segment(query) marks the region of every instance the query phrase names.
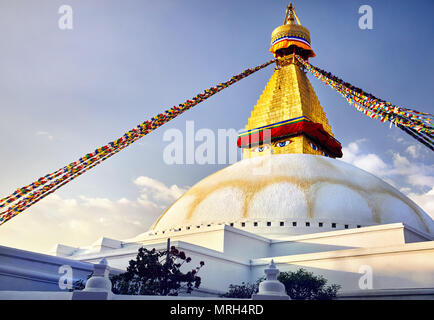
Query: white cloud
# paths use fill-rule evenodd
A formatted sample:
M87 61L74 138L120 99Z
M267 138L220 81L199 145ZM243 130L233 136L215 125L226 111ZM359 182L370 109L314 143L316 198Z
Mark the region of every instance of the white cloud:
M126 198L122 198L118 200L117 203L119 204L130 205L134 203Z
M415 145L412 145L407 147L406 152L409 154L415 159L418 157L419 153L420 147Z
M106 198L90 198L83 196L78 197L82 200L82 204L84 207L93 208L98 208L102 209L111 210L115 208L115 203L112 201Z
M47 132L45 131L39 131L35 133L37 134L36 135L40 136L44 136L48 138L48 140L52 140L55 138Z
M402 156L398 153L393 153L393 164L397 170L406 170L410 169L411 165L410 161L404 156Z
M100 197L94 197L80 196L76 198L64 198L55 193L47 197L22 213L1 226L1 232L0 244L8 246L43 252L47 252L57 243L74 246L88 246L102 236L118 239L128 239L146 231L164 210L187 190L174 185L169 187L157 180L142 176L133 181L139 188L139 196L134 200L123 197L116 200Z
M372 153L368 154L363 154L360 152L359 141L350 143L347 147L343 147L343 156L342 160L352 164L375 175L381 175L384 171L384 170L388 168L385 162L378 156Z
M358 146L356 143L353 142L349 144L348 147L343 147L342 151L343 153L343 155L342 160L349 163L352 163L356 157L356 156L359 151Z
M377 175L381 176L388 167L384 161L378 156L374 154L366 154L368 155L364 155L358 156L355 160L354 158L353 164L358 167L374 174Z
M430 187L434 186L434 176L432 176L421 174L412 174L407 177L407 181L414 186Z
M384 160L378 155L371 153L366 154L361 151L360 145L363 140L359 140L350 144L343 148L343 160L382 178L385 181L401 191L408 196L414 201L427 213L434 217L434 165L429 165L418 160L420 155L420 147L411 145L404 150L413 158L411 161L405 156L393 151L387 152L389 159ZM430 190L426 193L427 188Z
M133 181L137 186L142 187L142 192L153 197L155 200L164 201L173 201L180 197L184 193L186 192L187 188L181 188L175 185L168 187L163 183L154 179L144 176L140 176Z
M427 213L434 219L434 186L433 188L428 191L429 192L419 194L415 193L408 193L407 196L420 206Z

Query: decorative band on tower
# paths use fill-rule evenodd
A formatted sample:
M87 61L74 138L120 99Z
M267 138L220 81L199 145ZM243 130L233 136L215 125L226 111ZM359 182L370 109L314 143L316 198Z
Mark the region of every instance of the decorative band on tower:
M296 118L245 131L240 134L237 141L237 146L241 148L250 148L256 146L274 142L281 139L302 135L304 135L319 145L328 152L330 156L338 158L342 157L342 148L340 142L337 140L324 130L322 124L313 122L305 116Z

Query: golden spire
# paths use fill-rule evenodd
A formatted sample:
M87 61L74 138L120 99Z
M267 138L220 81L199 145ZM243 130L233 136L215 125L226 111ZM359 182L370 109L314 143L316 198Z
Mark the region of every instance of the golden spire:
M341 157L341 146L333 137L332 131L325 113L305 73L304 68L295 57L296 53L306 59L315 56L310 46L310 34L307 28L302 27L291 2L286 11L284 23L273 31L270 51L277 57L277 67L259 99L250 116L244 132L240 134L238 145L243 148L243 158L247 158L269 154L290 153L304 153L334 157Z
M295 24L295 21L294 16L297 20L297 22L300 26L301 24L295 12L295 7L294 7L291 2L287 7L287 8L283 25L284 24Z

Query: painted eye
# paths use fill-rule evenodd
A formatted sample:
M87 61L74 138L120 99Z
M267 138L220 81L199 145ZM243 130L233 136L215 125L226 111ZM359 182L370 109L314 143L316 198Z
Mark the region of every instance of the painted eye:
M317 149L318 151L318 148L315 144L311 143L310 144L311 148L316 151Z
M277 147L284 147L288 145L292 142L291 140L287 140L287 141L278 142L274 145Z
M267 149L269 148L266 146L261 146L256 148L252 151L257 152L262 152L266 150Z

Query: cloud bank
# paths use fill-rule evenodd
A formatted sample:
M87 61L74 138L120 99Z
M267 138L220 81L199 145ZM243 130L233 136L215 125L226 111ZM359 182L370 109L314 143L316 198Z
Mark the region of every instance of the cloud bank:
M139 176L131 182L137 189L138 195L134 200L123 197L116 199L102 198L94 198L82 195L75 198L65 198L55 193L3 225L0 235L0 245L13 247L40 252L48 252L58 243L73 246L88 246L102 236L118 239L128 239L146 231L164 210L174 201L184 194L190 188L173 185L169 186L158 180L145 176ZM363 151L365 139L352 142L343 148L344 157L342 159L381 178L401 191L419 205L425 212L434 218L434 165L428 165L426 161L422 161L424 150L420 145L412 145L404 146L404 151L400 153L390 150L381 156L377 154Z
M422 160L426 151L421 145L407 145L403 154L390 150L386 151L387 159L382 159L379 155L372 153L366 153L362 152L361 148L366 140L362 139L351 143L347 146L343 148L343 156L342 160L369 172L381 178L399 190L406 195L422 208L428 214L434 218L434 164L429 165ZM404 140L397 138L397 142L405 144Z
M146 231L164 210L187 190L176 185L168 186L161 182L149 177L141 176L132 181L138 190L138 197L133 200L122 197L116 200L105 198L93 198L82 195L75 198L64 198L55 193L41 201L3 225L0 237L0 245L47 253L58 243L73 246L87 246L103 236L119 239L128 239Z

